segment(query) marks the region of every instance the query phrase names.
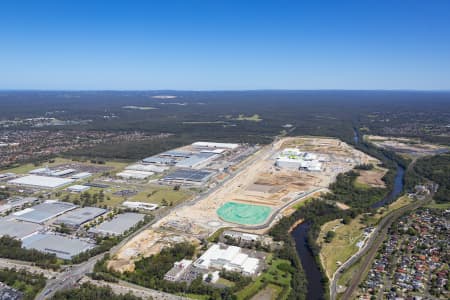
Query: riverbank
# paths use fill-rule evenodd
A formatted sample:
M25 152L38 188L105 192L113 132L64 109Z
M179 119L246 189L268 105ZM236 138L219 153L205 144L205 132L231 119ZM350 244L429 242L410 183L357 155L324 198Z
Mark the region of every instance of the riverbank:
M304 220L302 219L297 220L299 221L294 222L292 226L289 228L288 232L291 233L293 232L291 231L294 231L296 227L300 225L302 223L303 223Z

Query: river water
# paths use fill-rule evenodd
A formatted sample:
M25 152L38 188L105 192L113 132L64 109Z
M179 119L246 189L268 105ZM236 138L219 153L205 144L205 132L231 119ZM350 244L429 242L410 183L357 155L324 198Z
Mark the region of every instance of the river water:
M324 299L324 290L322 285L322 281L323 277L321 272L318 266L312 253L307 245L307 235L310 225L308 222L305 222L296 227L291 233L295 241L297 253L301 261L302 266L306 277L308 281L307 290L307 300L313 300Z
M322 283L323 276L310 249L307 245L307 234L310 227L310 223L306 222L296 227L291 233L296 243L296 249L308 282L307 291L307 300L315 300L324 299L324 291ZM372 208L378 208L392 202L400 195L403 190L405 170L402 166L397 165L396 175L395 177L393 189L386 197L372 205ZM354 134L354 142L359 144L359 134L355 129Z

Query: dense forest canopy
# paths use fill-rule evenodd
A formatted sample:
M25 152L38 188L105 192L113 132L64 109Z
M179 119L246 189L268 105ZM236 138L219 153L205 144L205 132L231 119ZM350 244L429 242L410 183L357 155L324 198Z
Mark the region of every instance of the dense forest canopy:
M90 122L76 125L48 126L42 129L54 131L69 130L75 135L78 130L92 131L143 132L149 135L169 133L169 137L160 140L135 142L125 141L111 145L107 143L80 150L72 151L72 155L95 157L136 159L198 140L210 140L255 143L269 143L273 137L282 133L293 135L317 135L338 137L347 141L352 141L354 126L360 128L364 133L400 136L414 136L426 140L450 145L450 111L442 108L450 106L450 92L380 91L229 91L225 92L165 91L21 91L1 91L0 96L0 121L36 117L51 117L61 120L88 120ZM171 95L177 98L154 98L158 95ZM22 130L36 129L17 125L15 129Z
M450 202L450 154L436 155L438 156L427 157L417 160L414 166L415 173L420 175L438 184L439 186L438 190L434 196L435 202L441 203Z

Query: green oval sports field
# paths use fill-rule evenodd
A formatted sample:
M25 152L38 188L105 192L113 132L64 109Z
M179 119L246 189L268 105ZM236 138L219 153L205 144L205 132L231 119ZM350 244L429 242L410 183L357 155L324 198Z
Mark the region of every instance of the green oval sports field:
M235 223L243 225L253 225L262 224L270 216L271 208L266 206L245 204L244 203L230 202L225 202L217 211L218 216L223 220L228 222Z

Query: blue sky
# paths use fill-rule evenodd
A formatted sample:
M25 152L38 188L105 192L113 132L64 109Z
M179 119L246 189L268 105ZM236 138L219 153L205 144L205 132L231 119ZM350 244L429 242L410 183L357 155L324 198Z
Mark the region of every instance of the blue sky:
M0 89L182 89L186 90L267 89L450 89L450 0L354 0L266 1L234 0L94 1L75 0L37 1L6 0L0 2Z

